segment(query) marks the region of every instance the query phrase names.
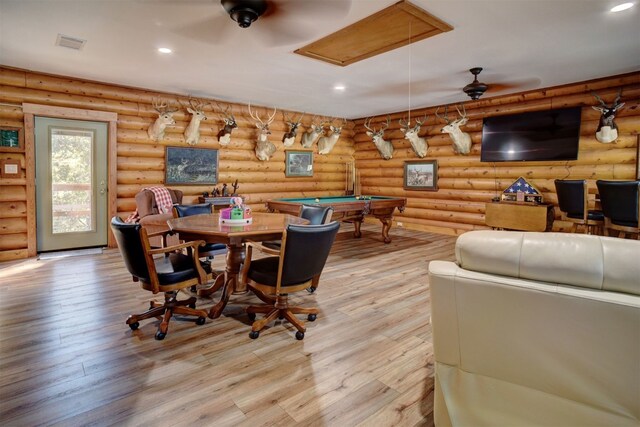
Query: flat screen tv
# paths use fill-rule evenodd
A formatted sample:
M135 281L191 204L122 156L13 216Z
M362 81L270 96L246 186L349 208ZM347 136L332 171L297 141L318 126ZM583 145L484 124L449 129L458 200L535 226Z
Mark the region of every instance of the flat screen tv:
M577 107L523 113L511 115L488 117L483 120L483 125L481 151L481 162L530 161L556 161L577 160L581 119L581 108Z

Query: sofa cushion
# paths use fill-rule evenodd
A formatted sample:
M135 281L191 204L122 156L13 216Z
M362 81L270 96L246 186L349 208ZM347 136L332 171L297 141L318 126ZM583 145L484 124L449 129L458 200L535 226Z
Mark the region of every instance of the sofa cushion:
M140 218L150 215L154 215L159 213L153 192L147 189L142 189L135 197L137 210ZM182 204L183 192L180 190L172 189L168 189L173 204Z
M459 266L467 270L540 281L588 288L623 292L640 296L640 262L627 262L631 259L640 260L640 242L610 237L561 233L542 233L482 230L466 233L458 238L456 245L456 259Z

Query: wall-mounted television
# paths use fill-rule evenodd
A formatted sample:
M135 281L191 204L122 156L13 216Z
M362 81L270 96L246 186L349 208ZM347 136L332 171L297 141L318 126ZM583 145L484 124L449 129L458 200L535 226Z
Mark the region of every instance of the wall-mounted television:
M579 143L581 118L581 107L576 107L539 111L484 118L483 123L481 150L481 162L532 161L564 161L577 159Z

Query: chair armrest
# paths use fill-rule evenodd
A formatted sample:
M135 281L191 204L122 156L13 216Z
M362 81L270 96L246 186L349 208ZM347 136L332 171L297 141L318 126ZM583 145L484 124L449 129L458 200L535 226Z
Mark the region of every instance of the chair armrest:
M250 247L255 248L261 252L271 255L281 256L280 255L280 250L276 250L265 246L258 242L248 240L246 243L247 247Z
M171 252L181 250L185 248L191 247L195 249L193 252L198 255L198 251L199 246L203 246L206 242L203 240L196 240L192 241L186 242L176 245L167 246L162 248L152 249L148 252L151 254L158 254Z

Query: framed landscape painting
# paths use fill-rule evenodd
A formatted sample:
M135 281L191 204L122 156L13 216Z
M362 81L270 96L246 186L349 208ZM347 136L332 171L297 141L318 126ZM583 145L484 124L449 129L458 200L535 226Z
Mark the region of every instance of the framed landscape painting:
M300 151L286 150L286 166L285 175L288 177L294 177L313 176L313 151Z
M218 150L212 149L177 147L166 147L166 163L165 184L196 185L209 185L218 183Z
M406 161L404 164L404 190L416 190L437 191L437 160L421 160L417 161Z

